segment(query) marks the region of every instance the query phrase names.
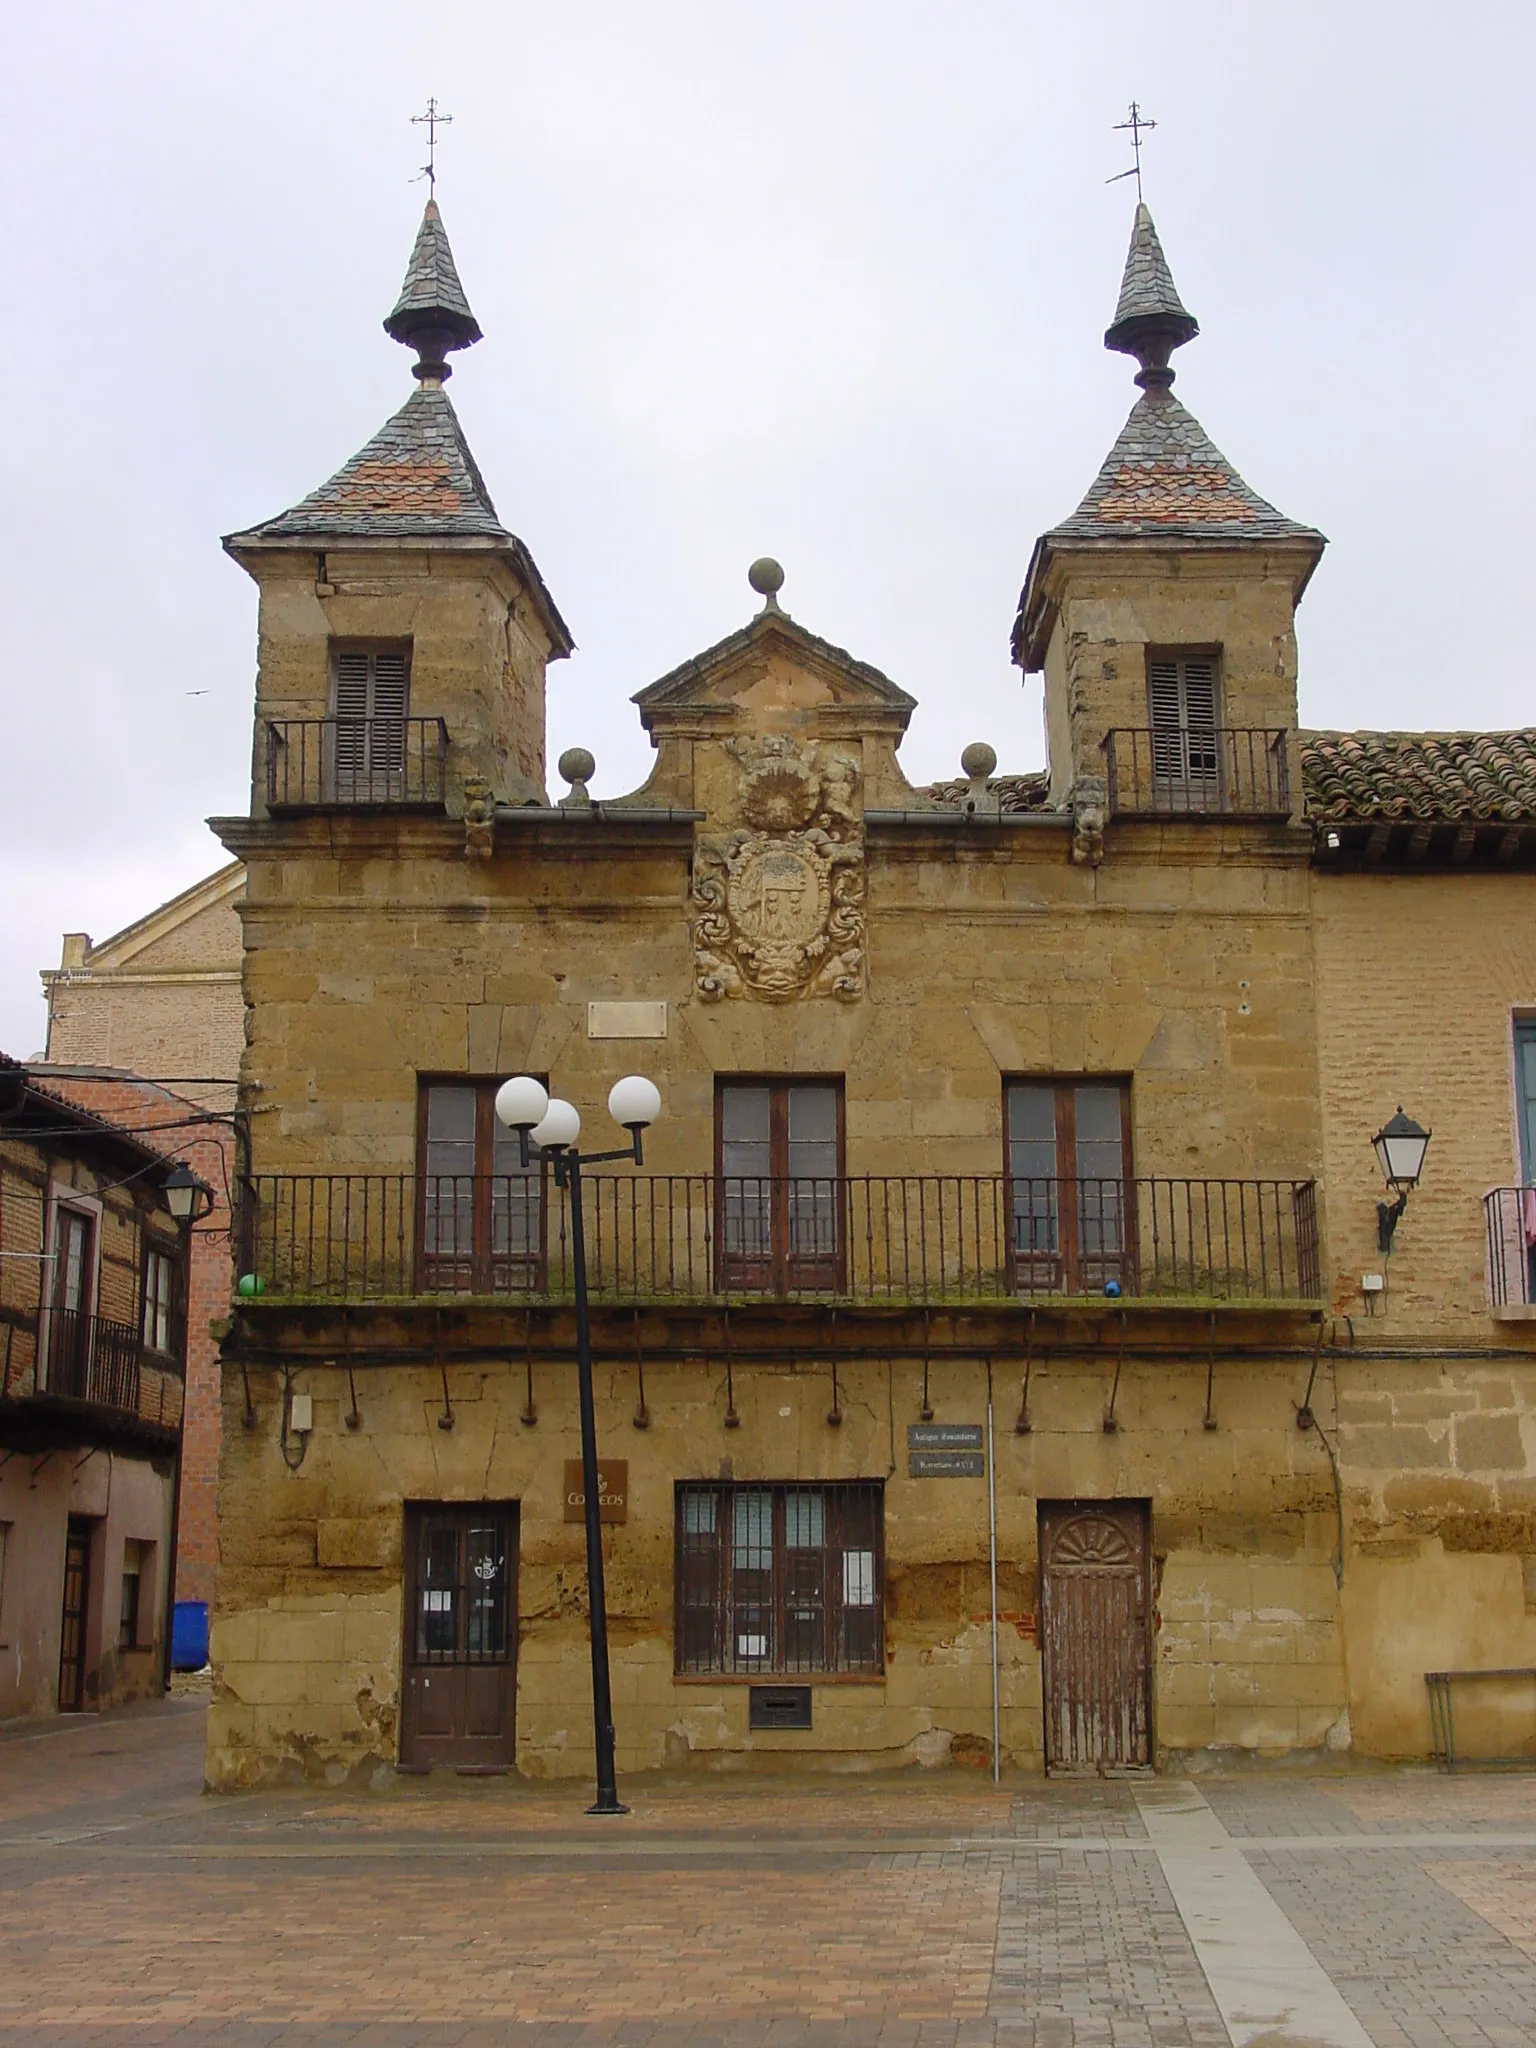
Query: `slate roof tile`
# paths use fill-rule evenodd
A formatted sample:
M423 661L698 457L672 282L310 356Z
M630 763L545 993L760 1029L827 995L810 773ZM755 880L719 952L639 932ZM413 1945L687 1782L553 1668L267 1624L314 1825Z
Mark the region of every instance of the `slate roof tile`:
M405 319L424 314L447 313L465 332L468 342L482 338L459 277L436 200L428 200L409 261L399 299L384 324L389 333Z
M512 538L501 523L445 390L422 385L362 450L326 482L297 505L253 530L266 538L338 537L485 536L497 539Z
M1181 301L1147 205L1138 203L1111 334L1128 322L1157 318L1174 322L1192 339L1199 328Z

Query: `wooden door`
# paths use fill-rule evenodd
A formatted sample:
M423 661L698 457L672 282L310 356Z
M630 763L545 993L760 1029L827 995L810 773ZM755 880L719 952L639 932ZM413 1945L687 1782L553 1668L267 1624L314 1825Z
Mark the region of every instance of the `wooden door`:
M514 1503L463 1506L424 1504L407 1509L406 1550L407 1576L400 1761L405 1768L426 1768L439 1763L465 1770L505 1770L515 1754L517 1511Z
M1046 1767L1051 1772L1110 1772L1150 1765L1150 1595L1147 1503L1138 1501L1072 1501L1040 1504L1039 1535Z
M83 1400L88 1394L92 1330L90 1313L94 1259L92 1219L81 1212L62 1206L57 1211L54 1294L49 1351L49 1392Z
M61 1712L80 1711L84 1703L84 1690L91 1526L87 1521L72 1517L68 1522L62 1614L58 1704Z

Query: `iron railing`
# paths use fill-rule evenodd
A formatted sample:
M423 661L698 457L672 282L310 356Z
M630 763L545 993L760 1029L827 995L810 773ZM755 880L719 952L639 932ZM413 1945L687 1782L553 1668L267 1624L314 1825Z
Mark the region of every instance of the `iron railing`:
M142 1346L138 1331L133 1326L72 1310L53 1308L48 1318L46 1394L135 1414L139 1411Z
M1175 730L1170 729L1116 729L1104 739L1108 803L1110 814L1287 816L1291 809L1287 731L1268 729Z
M342 807L403 807L440 808L445 801L448 736L445 722L439 718L344 720L332 718L267 721L267 803L270 810Z
M1045 1296L1214 1300L1315 1300L1322 1290L1315 1185L1296 1179L1017 1180L996 1176L873 1176L780 1180L688 1175L583 1175L589 1290L605 1300L806 1297L874 1303L992 1301ZM359 1301L470 1294L565 1302L574 1292L568 1195L536 1164L528 1176L462 1177L391 1174L258 1175L243 1182L237 1244L243 1298Z
M1536 1306L1536 1185L1492 1189L1484 1198L1488 1299L1492 1308Z

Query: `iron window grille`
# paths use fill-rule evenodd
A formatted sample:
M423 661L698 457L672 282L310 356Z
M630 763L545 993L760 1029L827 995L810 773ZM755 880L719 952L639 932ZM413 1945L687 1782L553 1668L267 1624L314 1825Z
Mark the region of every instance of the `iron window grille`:
M752 1676L803 1673L878 1675L883 1672L883 1483L862 1481L831 1484L679 1484L676 1496L676 1669L680 1674Z

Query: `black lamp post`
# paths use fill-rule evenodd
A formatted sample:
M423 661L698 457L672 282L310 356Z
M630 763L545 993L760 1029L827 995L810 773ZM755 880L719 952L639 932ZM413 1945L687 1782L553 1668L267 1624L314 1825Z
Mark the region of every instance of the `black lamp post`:
M569 1102L550 1098L540 1082L521 1075L504 1083L496 1095L496 1114L505 1125L519 1134L522 1162L528 1164L530 1142L552 1155L557 1185L569 1188L584 1499L597 1792L590 1814L623 1814L629 1810L618 1800L609 1667L582 1198L579 1112ZM630 1146L585 1156L589 1166L628 1158L641 1165L643 1132L660 1113L660 1094L644 1076L627 1076L615 1084L607 1100L611 1116L630 1132Z
M1378 1203L1378 1248L1385 1255L1390 1253L1397 1223L1406 1207L1408 1193L1418 1185L1431 1132L1406 1115L1400 1105L1396 1112L1378 1132L1372 1140L1385 1181L1397 1199Z

